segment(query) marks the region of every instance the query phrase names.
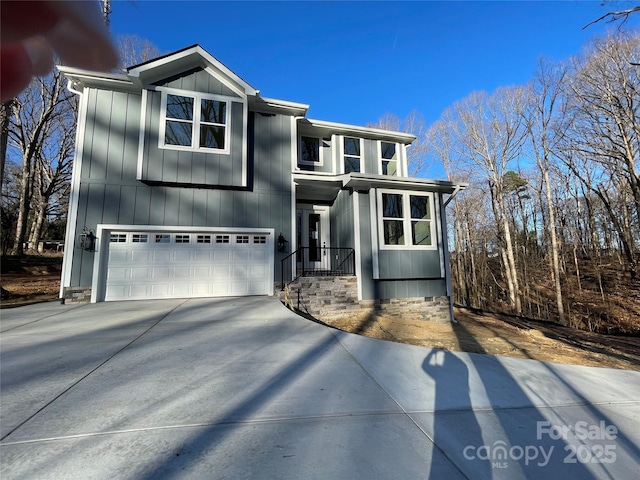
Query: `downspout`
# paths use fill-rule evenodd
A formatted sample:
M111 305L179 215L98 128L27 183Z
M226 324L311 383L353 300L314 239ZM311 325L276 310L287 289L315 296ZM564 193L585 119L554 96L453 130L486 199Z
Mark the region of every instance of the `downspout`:
M446 207L455 197L458 193L466 188L467 184L458 184L447 200L443 204L441 201L440 217L441 215L441 224L443 235L443 244L444 262L446 286L446 291L449 298L449 306L451 322L453 323L457 323L454 317L452 284L450 260L448 244L448 230L446 212Z
M81 175L82 155L82 148L81 141L84 137L82 130L85 126L84 120L86 112L86 95L84 95L84 90L79 90L69 78L67 84L67 89L72 93L79 96L78 113L76 125L74 160L72 170L71 187L69 195L69 201L67 215L67 220L60 286L59 295L59 300L64 303L64 290L65 286L70 286L71 282L72 264L75 250L78 207L78 192Z

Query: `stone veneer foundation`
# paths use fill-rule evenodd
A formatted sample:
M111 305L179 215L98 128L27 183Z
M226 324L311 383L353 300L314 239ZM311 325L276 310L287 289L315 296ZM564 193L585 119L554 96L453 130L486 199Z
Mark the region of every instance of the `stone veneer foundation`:
M355 315L373 313L383 316L409 318L440 323L447 323L452 321L449 299L447 296L385 299L358 301L357 284L356 276L342 276L338 277L324 276L315 277L301 277L286 287L280 294L281 300L288 306L306 313L320 320Z
M64 290L63 296L61 300L61 304L74 304L89 303L91 300L91 287L65 287Z

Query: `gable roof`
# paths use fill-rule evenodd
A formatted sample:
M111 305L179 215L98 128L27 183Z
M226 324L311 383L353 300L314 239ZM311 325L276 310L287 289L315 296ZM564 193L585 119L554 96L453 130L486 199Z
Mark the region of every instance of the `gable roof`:
M172 76L177 72L185 71L195 67L201 67L239 93L249 96L259 95L259 91L252 86L199 45L197 44L128 68L127 72L130 77L139 78L144 85Z

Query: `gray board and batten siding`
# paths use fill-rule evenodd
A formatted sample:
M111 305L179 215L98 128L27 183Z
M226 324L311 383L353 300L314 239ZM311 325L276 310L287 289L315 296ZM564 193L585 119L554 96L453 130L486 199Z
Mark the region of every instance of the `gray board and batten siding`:
M433 297L447 295L446 281L442 269L440 247L436 250L383 250L373 245L377 238L377 219L375 213L375 206L376 190L372 189L367 193L359 192L360 257L362 282L362 300L374 300L400 298ZM436 230L435 238L439 239L441 234L439 218L434 218ZM434 192L434 201L437 206L440 201L440 195ZM377 272L375 271L373 255L377 255Z
M362 300L375 300L399 298L436 297L447 295L446 282L441 267L441 255L439 250L381 250L373 245L377 237L375 207L372 203L376 197L376 189L360 192L345 190L339 192L330 210L331 232L332 245L342 247L355 247L356 251L357 272L360 283ZM439 218L434 218L437 233L436 238L440 235ZM377 276L374 270L374 255L377 255ZM438 204L440 195L434 194L434 201ZM354 214L354 208L358 208L358 216Z
M159 148L159 120L162 116L161 107L162 91L148 90L146 96L147 100L145 117L141 180L151 183L202 185L203 187L222 186L241 187L246 185L246 161L243 157L243 146L245 135L243 117L243 101L236 93L201 68L196 68L169 79L155 82L155 86L175 89L186 92L194 92L230 96L231 112L230 153L226 155ZM238 100L233 101L231 97Z
M274 228L276 236L282 231L288 238L291 234L291 188L290 173L291 145L290 139L292 125L289 116L249 113L248 130L248 149L255 173L248 187L237 189L195 188L180 186L146 184L136 179L140 124L141 94L116 92L91 88L87 90L87 115L82 141L84 163L79 170L77 219L75 227L75 238L79 237L84 227L95 232L98 224L190 226L219 227ZM82 251L76 244L69 287L91 285L95 252ZM286 253L276 252L276 266ZM277 282L280 275L279 269L275 269ZM98 239L98 244L109 239Z

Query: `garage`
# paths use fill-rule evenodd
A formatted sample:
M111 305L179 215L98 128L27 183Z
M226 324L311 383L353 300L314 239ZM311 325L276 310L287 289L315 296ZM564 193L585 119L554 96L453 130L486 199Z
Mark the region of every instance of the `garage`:
M100 268L93 270L102 272L94 301L235 296L258 295L272 295L274 286L273 275L273 232L268 229L185 230L181 228L174 230L140 229L124 231L102 227L100 237L102 246L99 258Z

